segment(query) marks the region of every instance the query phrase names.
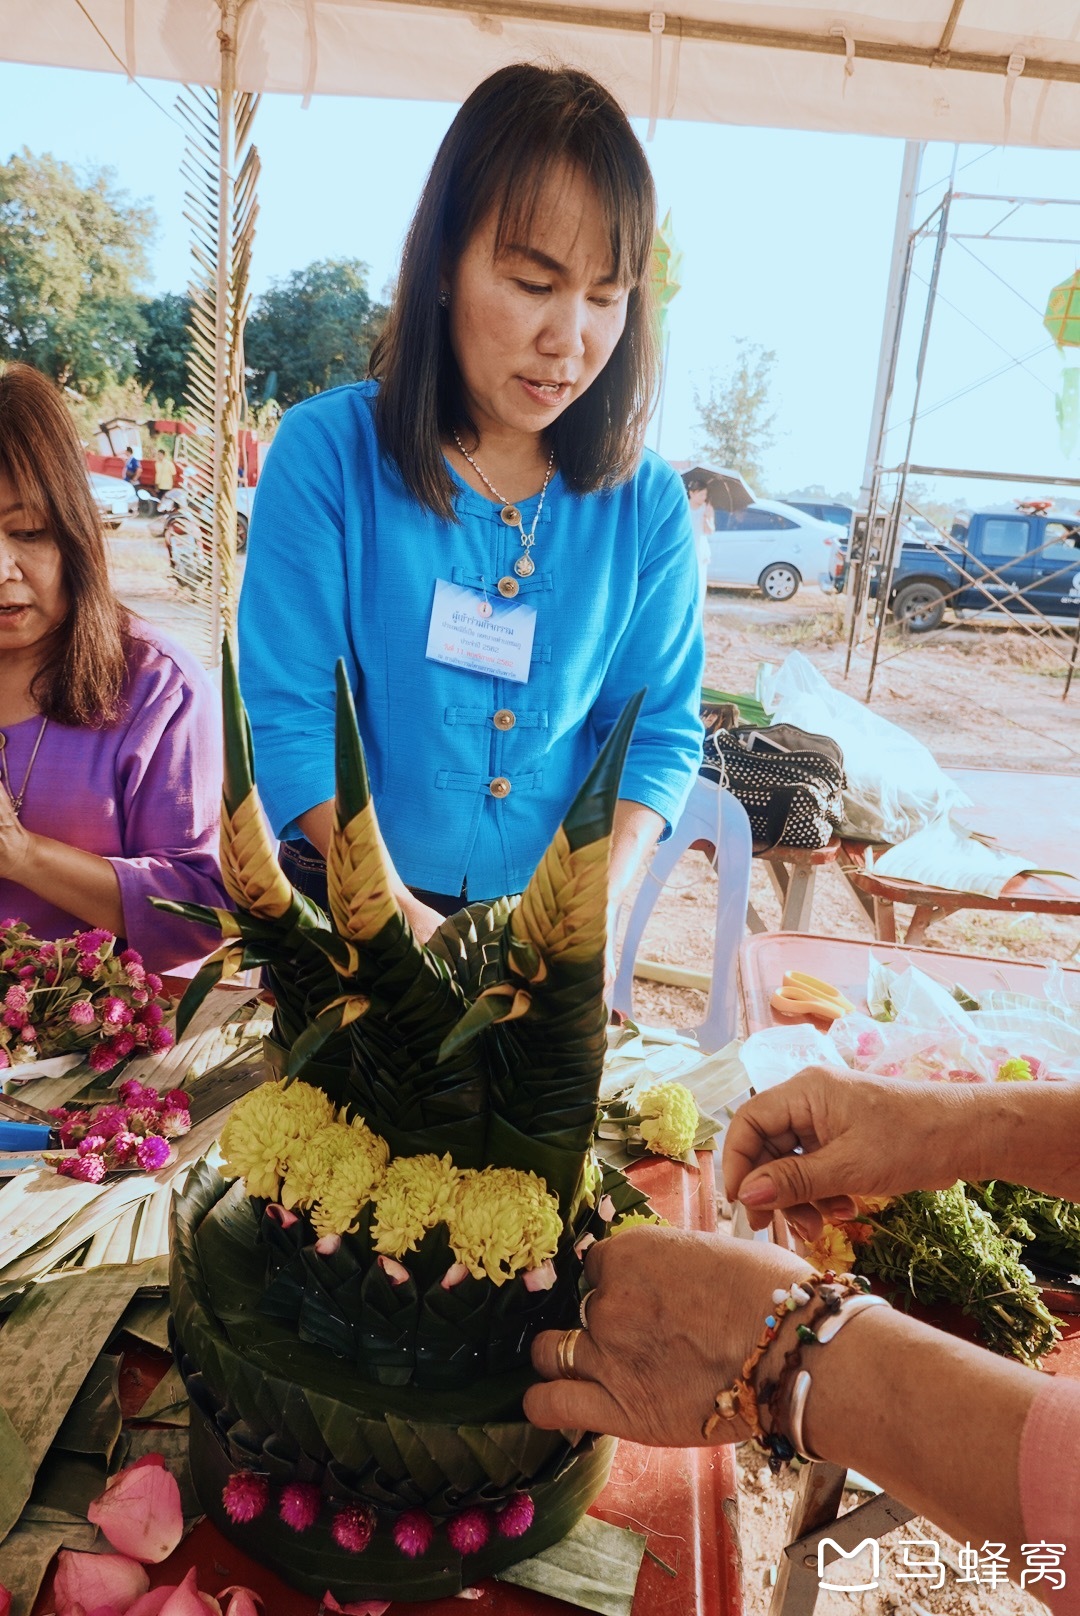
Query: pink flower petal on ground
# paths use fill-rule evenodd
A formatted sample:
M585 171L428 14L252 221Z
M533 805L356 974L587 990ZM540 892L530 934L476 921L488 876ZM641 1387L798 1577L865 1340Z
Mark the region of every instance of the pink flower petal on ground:
M229 1602L225 1609L225 1616L260 1616L263 1604L262 1598L252 1590L242 1585L232 1585L220 1591L220 1599L224 1600L229 1595Z
M288 1229L299 1221L298 1215L278 1203L270 1203L266 1209L266 1215L278 1224L283 1229Z
M100 1527L111 1544L121 1553L146 1563L159 1563L173 1553L183 1534L183 1517L178 1483L157 1456L158 1463L141 1463L119 1472L102 1495L91 1503L87 1511L90 1522Z
M143 1566L127 1556L62 1550L59 1555L52 1596L61 1612L78 1604L85 1611L92 1611L100 1607L112 1608L119 1616L124 1616L137 1599L148 1591L149 1578Z
M448 1269L440 1282L440 1288L448 1290L453 1288L467 1278L469 1271L465 1264L455 1261Z
M390 1602L380 1600L351 1602L343 1605L338 1602L331 1592L327 1591L324 1595L320 1605L319 1616L383 1616L390 1608Z
M552 1259L548 1259L536 1268L525 1272L523 1278L525 1289L531 1292L536 1292L550 1290L556 1283L556 1271Z
M158 1616L205 1616L208 1611L214 1616L221 1616L221 1607L217 1600L199 1591L197 1585L195 1568L191 1568L181 1585L173 1590L169 1598L160 1608Z
M387 1275L392 1284L396 1285L406 1282L410 1277L409 1270L402 1264L395 1259L381 1254L377 1259L379 1265Z

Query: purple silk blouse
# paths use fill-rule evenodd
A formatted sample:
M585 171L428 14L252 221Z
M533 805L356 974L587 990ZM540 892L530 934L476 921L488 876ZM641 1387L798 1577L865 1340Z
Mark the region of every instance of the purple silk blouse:
M119 879L127 943L141 953L149 969L161 972L202 957L221 942L216 934L153 909L148 896L232 908L220 881L217 851L222 764L219 703L209 676L182 647L135 618L123 710L116 723L99 730L48 723L29 777L21 817L26 829L109 859ZM26 920L37 937L56 940L90 925L9 879L0 879L0 917ZM15 794L20 790L42 722L35 717L5 728L7 776Z

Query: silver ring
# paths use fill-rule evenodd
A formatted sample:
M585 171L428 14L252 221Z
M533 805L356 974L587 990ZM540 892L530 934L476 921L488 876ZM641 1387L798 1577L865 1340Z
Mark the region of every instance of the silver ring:
M588 1290L582 1298L579 1305L579 1317L582 1329L588 1331L589 1327L588 1323L587 1310L588 1304L593 1295L596 1294L596 1286Z

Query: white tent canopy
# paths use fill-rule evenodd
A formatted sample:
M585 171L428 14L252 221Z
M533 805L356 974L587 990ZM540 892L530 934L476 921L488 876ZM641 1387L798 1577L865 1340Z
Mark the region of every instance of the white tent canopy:
M245 0L240 9L236 83L240 90L461 100L489 71L522 58L567 61L589 69L611 86L634 115L938 140L1080 148L1080 5L1058 0L866 0L842 10L770 0L688 0L680 13L630 8L613 0L485 0ZM0 59L101 70L190 83L219 83L218 0L5 0Z

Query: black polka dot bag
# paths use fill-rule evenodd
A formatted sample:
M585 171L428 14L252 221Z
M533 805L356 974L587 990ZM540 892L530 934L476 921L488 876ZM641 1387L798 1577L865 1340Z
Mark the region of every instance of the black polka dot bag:
M705 736L701 773L732 792L747 811L756 847L826 848L843 823L844 811L842 794L845 783L842 748L830 738L805 732L792 725L783 724L764 728L738 726L731 728L715 727Z

